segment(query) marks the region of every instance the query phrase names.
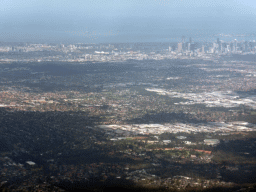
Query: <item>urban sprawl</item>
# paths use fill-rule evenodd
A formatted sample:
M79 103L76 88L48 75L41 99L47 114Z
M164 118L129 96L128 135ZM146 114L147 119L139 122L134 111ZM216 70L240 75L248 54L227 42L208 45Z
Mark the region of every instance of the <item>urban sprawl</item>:
M166 190L193 190L217 187L237 187L242 183L255 183L256 159L256 59L256 40L243 41L241 40L223 41L221 36L214 42L194 42L192 38L186 40L184 36L179 43L138 43L94 44L78 43L74 44L22 43L14 43L0 42L0 189L16 191L60 191L82 189L92 186L98 189L109 184L126 184L130 186L162 187Z

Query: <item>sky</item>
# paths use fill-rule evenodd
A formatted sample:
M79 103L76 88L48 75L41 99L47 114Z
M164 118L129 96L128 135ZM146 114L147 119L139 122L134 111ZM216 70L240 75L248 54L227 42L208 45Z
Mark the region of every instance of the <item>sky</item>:
M17 42L21 41L40 42L73 42L90 43L135 42L139 41L146 42L150 42L175 41L183 35L187 37L199 38L221 33L230 33L239 34L256 32L256 0L71 0L0 0L0 41L13 41Z

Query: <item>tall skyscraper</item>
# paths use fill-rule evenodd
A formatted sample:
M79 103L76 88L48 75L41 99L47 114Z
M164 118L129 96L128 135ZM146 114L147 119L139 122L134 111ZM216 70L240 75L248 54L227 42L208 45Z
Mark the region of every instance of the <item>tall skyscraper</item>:
M247 52L249 51L249 45L248 41L245 41L244 44L244 51Z
M189 38L189 43L192 44L192 37Z
M196 44L194 43L193 42L190 46L190 50L193 51L195 51L196 47Z
M204 46L202 46L202 50L201 53L204 54L205 53Z
M227 50L226 52L230 52L230 45L227 45L226 51Z
M234 43L234 52L238 51L237 50L237 40L235 38Z
M217 38L217 44L221 43L220 42L219 38Z
M177 52L182 52L182 43L181 42L179 43L178 44Z
M183 34L182 38L182 42L184 45L185 41L185 36Z
M217 38L218 50L221 50L221 40L220 42L219 38Z

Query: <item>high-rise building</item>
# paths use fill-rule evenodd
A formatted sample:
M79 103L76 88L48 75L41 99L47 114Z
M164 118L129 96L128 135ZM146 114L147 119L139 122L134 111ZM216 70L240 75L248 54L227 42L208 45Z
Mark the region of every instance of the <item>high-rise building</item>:
M248 41L245 41L244 44L244 51L247 52L249 51L249 45Z
M217 38L218 50L221 50L221 42L219 38Z
M254 42L249 42L249 45L251 49L256 45L256 43Z
M196 44L194 43L193 42L190 46L190 50L193 51L195 51L196 47Z
M174 50L176 49L176 45L172 45L171 47L173 51Z
M230 52L230 45L227 45L226 50L227 53Z
M230 51L231 51L235 50L233 49L234 45L231 41L230 46Z
M204 54L205 53L204 46L202 46L202 50L201 53Z
M192 44L192 38L190 36L189 41L189 43Z
M182 36L182 42L184 45L185 41L185 36Z
M220 42L219 48L221 52L223 52L225 47L224 46L223 41L221 39Z
M217 49L218 45L215 43L213 43L213 48L214 50Z
M179 43L178 44L177 52L182 52L182 43L181 42Z
M234 52L238 51L237 50L237 40L235 38L234 43Z

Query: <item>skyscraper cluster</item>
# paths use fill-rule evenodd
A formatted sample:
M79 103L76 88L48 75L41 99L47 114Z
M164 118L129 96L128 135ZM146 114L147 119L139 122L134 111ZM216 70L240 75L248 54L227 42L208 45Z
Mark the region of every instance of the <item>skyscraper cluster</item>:
M192 37L189 37L189 41L187 43L185 36L182 36L181 41L176 44L178 46L169 46L169 52L175 52L178 54L192 55L205 54L207 53L212 54L229 54L234 53L232 54L247 53L245 52L251 53L255 53L256 51L256 44L255 40L251 41L239 41L236 39L232 40L234 41L226 42L224 41L219 38L214 42L207 42L203 43L199 42L193 42Z

